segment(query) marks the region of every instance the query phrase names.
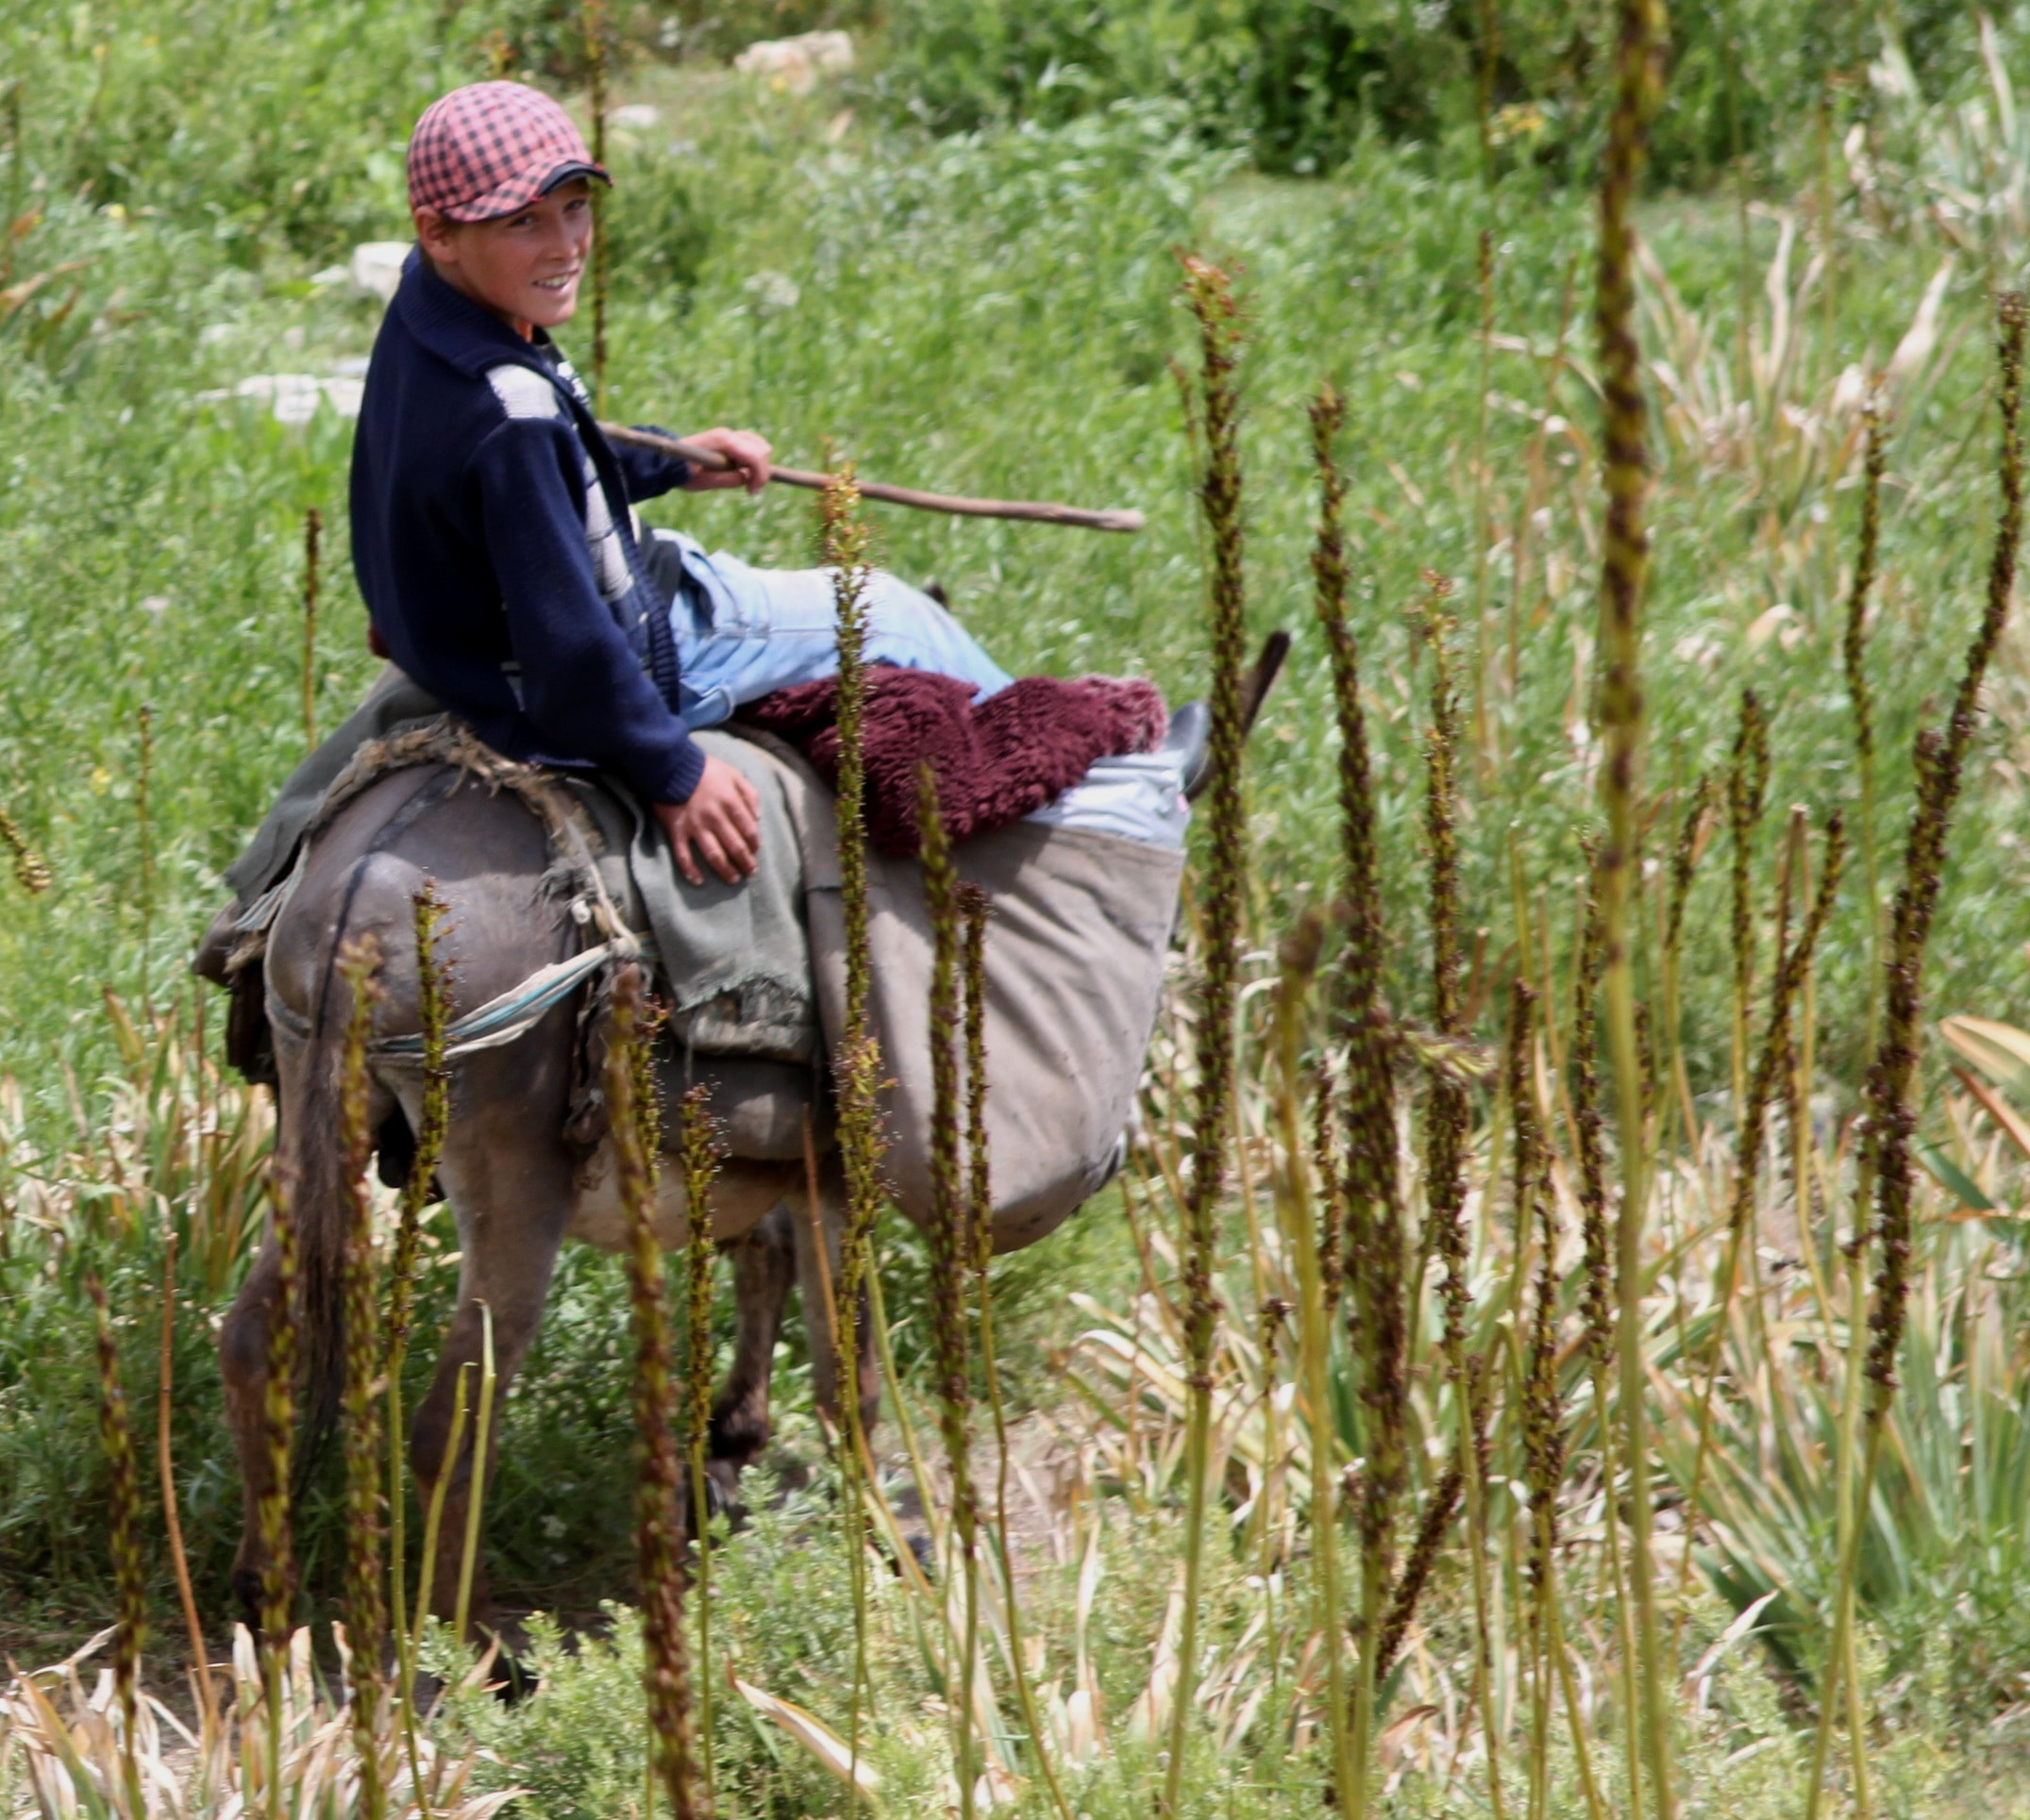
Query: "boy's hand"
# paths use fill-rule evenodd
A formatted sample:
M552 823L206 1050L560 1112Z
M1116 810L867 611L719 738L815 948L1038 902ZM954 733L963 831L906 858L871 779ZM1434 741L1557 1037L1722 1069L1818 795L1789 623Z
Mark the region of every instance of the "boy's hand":
M681 804L656 804L653 809L668 838L680 872L694 887L704 881L693 845L724 882L735 885L755 873L759 850L758 792L747 777L722 760L709 755L691 798Z
M769 481L772 448L767 440L756 433L721 427L702 431L682 440L724 456L733 466L716 471L694 467L684 491L724 490L744 485L750 494L760 493Z

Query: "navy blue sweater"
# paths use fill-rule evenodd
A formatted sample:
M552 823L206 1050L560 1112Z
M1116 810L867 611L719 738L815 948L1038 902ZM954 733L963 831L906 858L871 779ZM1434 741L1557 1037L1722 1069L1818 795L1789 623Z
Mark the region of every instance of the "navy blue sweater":
M685 462L612 444L599 433L581 382L540 328L533 342L445 283L418 251L411 253L373 349L353 450L350 494L354 569L377 631L396 664L471 724L485 743L512 759L612 769L648 802L683 802L696 786L704 756L676 715L678 663L666 609L646 576L627 508L684 484Z

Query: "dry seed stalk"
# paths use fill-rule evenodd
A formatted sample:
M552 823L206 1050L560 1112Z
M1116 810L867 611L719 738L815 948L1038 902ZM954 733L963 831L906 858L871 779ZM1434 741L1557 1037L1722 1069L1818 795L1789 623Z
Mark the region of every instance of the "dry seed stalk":
M412 929L418 977L423 1089L421 1112L409 1176L402 1188L387 1292L381 1370L387 1388L387 1484L392 1578L388 1586L401 1694L397 1702L414 1787L422 1787L414 1703L408 1694L414 1675L414 1653L407 1603L406 1438L402 1392L422 1212L428 1203L448 1127L450 1073L445 1055L446 1031L450 1019L449 968L437 952L448 909L428 878L411 895Z
M110 1315L103 1284L95 1274L86 1277L85 1287L93 1307L100 1396L100 1434L109 1467L110 1544L117 1591L112 1662L115 1687L122 1721L120 1754L127 1813L135 1820L145 1815L137 1757L138 1672L145 1633L145 1580L140 1547L141 1505L137 1464Z
M22 889L31 894L38 894L49 889L53 882L53 875L46 861L30 846L19 827L4 807L0 807L0 843L7 847L10 856L15 877Z
M1328 1320L1338 1308L1343 1287L1343 1253L1346 1197L1340 1170L1338 1103L1334 1074L1328 1057L1321 1055L1317 1066L1313 1100L1312 1162L1317 1177L1319 1208L1317 1243L1319 1280Z
M607 406L608 337L607 332L608 268L604 186L596 184L592 188L594 230L592 253L593 274L593 387L597 413L604 416ZM587 61L592 120L591 150L595 163L605 166L608 63L607 0L582 0L580 22Z
M177 1234L173 1219L166 1227L161 1302L157 1423L158 1466L169 1550L188 1637L193 1652L202 1724L202 1748L209 1749L216 1730L219 1715L210 1665L183 1539L172 1446L175 1387L174 1360ZM195 1044L200 1072L203 1055L202 999L195 1000L199 1024ZM200 1100L195 1127L201 1133L204 1124L199 1072Z
M343 1264L344 1381L342 1398L346 1494L345 1609L352 1718L362 1820L379 1820L387 1806L379 1745L380 1704L385 1689L380 1659L386 1641L386 1589L382 1547L385 1515L379 1478L382 1449L376 1379L379 1366L378 1301L372 1207L365 1177L373 1148L366 1055L376 1005L383 999L380 943L370 932L346 941L339 952L338 970L351 995L340 1073L340 1140L346 1220Z
M1180 1635L1181 1679L1173 1697L1162 1812L1172 1820L1180 1813L1188 1724L1197 1702L1197 1642L1210 1446L1212 1361L1219 1309L1213 1283L1233 1086L1241 919L1248 881L1241 768L1245 735L1241 696L1244 646L1243 526L1237 438L1239 400L1235 383L1240 311L1229 274L1197 256L1183 257L1183 295L1200 327L1204 456L1198 493L1212 544L1209 598L1212 670L1210 696L1209 865L1202 893L1205 975L1197 1034L1198 1077L1191 1170L1183 1216L1184 1349L1189 1403L1186 1442L1187 1487L1183 1606Z
M1324 1692L1334 1788L1350 1791L1355 1780L1346 1669L1347 1631L1339 1569L1338 1486L1334 1476L1334 1436L1329 1388L1330 1343L1339 1240L1332 1190L1321 1190L1322 1211L1314 1212L1303 1160L1302 1103L1307 1076L1301 1059L1310 993L1323 955L1328 922L1323 910L1312 906L1279 944L1280 974L1274 1003L1274 1033L1278 1077L1275 1105L1283 1166L1276 1178L1278 1218L1296 1268L1300 1344L1299 1363L1310 1444L1314 1627L1325 1652ZM1338 1135L1332 1101L1330 1073L1321 1066L1314 1077L1313 1160L1322 1182L1335 1176ZM1325 1246L1334 1252L1334 1277L1326 1277Z
M1430 879L1431 1009L1434 1029L1442 1037L1461 1038L1466 1034L1459 1012L1460 956L1456 777L1460 727L1450 640L1452 625L1442 609L1451 584L1428 569L1421 626L1433 656L1429 726L1426 732L1426 785L1424 822ZM1465 1166L1469 1110L1464 1086L1451 1074L1434 1068L1428 1071L1426 1144L1428 1249L1444 1266L1444 1341L1448 1369L1456 1388L1462 1381L1468 1303L1467 1277L1468 1237L1463 1223L1466 1190Z
M271 1176L271 1230L277 1248L275 1283L266 1339L263 1431L267 1485L257 1504L262 1551L262 1624L264 1644L272 1653L286 1649L294 1576L290 1504L294 1423L294 1380L298 1345L298 1263L293 1174L277 1161Z
M963 958L967 1119L966 1193L973 1251L973 1273L981 1369L987 1390L997 1448L995 1538L1017 1698L1031 1747L1061 1820L1071 1820L1071 1810L1061 1786L1036 1706L1029 1670L1018 1591L1008 1538L1009 1451L1006 1416L996 1353L989 1265L993 1248L991 1161L986 1116L989 1089L985 1035L987 990L985 942L990 908L985 892L970 882L961 882L958 895L965 925Z
M1871 938L1871 970L1879 973L1882 958L1882 928L1875 840L1875 760L1872 693L1867 668L1868 604L1878 571L1881 488L1887 461L1886 406L1879 381L1871 391L1866 407L1866 444L1858 544L1848 601L1842 649L1847 690L1854 719L1854 735L1860 791L1861 847ZM1871 1048L1879 1038L1880 994L1871 988L1869 1000L1869 1034Z
M621 968L614 985L605 1082L611 1116L618 1186L629 1229L628 1274L635 1340L633 1403L641 1450L636 1515L637 1557L644 1636L646 1687L653 1768L669 1803L672 1820L687 1820L699 1812L692 1770L693 1747L678 1511L681 1482L674 1436L675 1400L671 1385L663 1260L654 1228L655 1162L644 1144L643 1110L637 1099L637 1053L643 1043L644 992L640 969L631 963Z
M832 572L836 625L837 674L834 714L838 739L836 809L845 946L845 1031L835 1066L838 1138L846 1201L835 1311L836 1375L847 1443L840 1454L846 1538L855 1613L855 1669L848 1711L849 1778L846 1802L848 1818L858 1810L860 1721L868 1680L864 1524L860 1474L865 1437L861 1433L858 1332L864 1292L873 1290L872 1244L881 1201L880 1162L881 1146L877 1101L882 1064L868 1015L871 966L869 955L864 725L870 535L860 514L860 494L847 463L820 496L820 559Z
M1753 837L1764 810L1770 768L1767 722L1754 691L1743 689L1739 722L1725 789L1731 843L1732 888L1730 928L1733 960L1734 1090L1736 1120L1742 1116L1749 1063L1750 1010L1755 950L1752 873Z
M927 1032L931 1062L931 1214L928 1232L931 1267L931 1328L940 1429L947 1456L953 1536L964 1587L965 1621L953 1708L960 1813L968 1820L974 1810L975 1768L974 1701L979 1616L977 1508L970 1468L970 1371L965 1289L980 1268L979 1244L961 1163L963 1104L957 1044L962 1023L963 915L934 773L926 761L917 770L917 806L926 906L934 940Z
M306 509L304 527L304 576L302 590L303 641L301 680L301 710L306 754L316 749L315 683L317 650L317 624L320 590L320 544L322 523L320 510L314 506Z
M683 1424L693 1501L693 1530L696 1544L698 1595L699 1724L707 1810L715 1803L711 1628L711 1544L705 1457L711 1408L713 1352L712 1319L715 1248L712 1229L711 1189L723 1155L709 1110L710 1090L702 1081L688 1090L679 1107L679 1134L686 1196L686 1348Z
M1894 1366L1902 1331L1910 1251L1913 1182L1909 1148L1916 1119L1909 1090L1915 1070L1922 997L1922 967L1938 897L1949 827L1978 717L1980 690L2007 616L2014 585L2023 497L2021 412L2025 307L2022 292L2005 292L1998 305L2001 437L1999 474L2001 503L1984 615L1970 648L1944 737L1926 728L1914 754L1920 790L1907 838L1904 880L1894 903L1885 1034L1869 1082L1881 1247L1868 1371L1872 1389L1871 1426L1877 1430L1896 1389Z
M1661 0L1616 0L1616 85L1601 176L1596 310L1603 410L1604 514L1601 645L1602 671L1597 713L1605 749L1600 790L1608 830L1600 866L1604 992L1615 1079L1623 1189L1619 1233L1620 1411L1630 1491L1630 1561L1645 1760L1657 1820L1674 1820L1677 1805L1669 1728L1671 1685L1658 1645L1650 1533L1649 1448L1644 1410L1646 1384L1639 1332L1643 1224L1647 1194L1643 1079L1638 1049L1631 944L1644 713L1639 681L1641 612L1648 568L1646 411L1635 328L1634 202L1646 159L1649 125L1660 98Z
M1385 1678L1396 1664L1417 1608L1463 1497L1466 1475L1455 1460L1429 1494L1418 1531L1390 1596L1386 1615L1380 1628L1374 1649L1378 1678Z
M1702 775L1695 784L1672 850L1665 920L1662 960L1666 1029L1686 1140L1696 1144L1697 1127L1683 1046L1679 961L1684 917L1702 848L1706 816L1712 794L1711 777Z
M1738 1133L1726 1242L1720 1271L1719 1307L1704 1346L1694 1461L1686 1507L1696 1522L1710 1442L1712 1410L1723 1338L1736 1285L1742 1252L1752 1227L1770 1100L1791 1053L1792 1010L1833 908L1842 874L1845 853L1843 818L1837 811L1828 819L1817 893L1797 939L1785 946L1779 935L1779 956L1762 1043L1748 1091ZM1686 1550L1678 1577L1681 1593L1688 1582L1691 1556Z
M1346 938L1340 960L1338 1024L1347 1057L1344 1267L1349 1290L1344 1311L1369 1427L1361 1500L1360 1665L1355 1686L1350 1788L1342 1792L1347 1814L1366 1820L1377 1682L1386 1657L1381 1646L1394 1556L1396 1511L1407 1477L1404 1428L1406 1328L1401 1212L1397 1173L1394 1068L1398 1041L1381 989L1384 939L1375 806L1354 637L1346 618L1346 572L1337 522L1345 487L1333 459L1333 442L1344 417L1343 403L1328 384L1311 407L1315 461L1322 487L1320 526L1313 559L1317 609L1328 646L1340 743L1339 770Z
M261 1587L262 1657L268 1811L272 1820L281 1820L285 1800L280 1775L283 1688L294 1575L291 1516L291 1494L295 1412L294 1379L298 1347L297 1254L294 1174L277 1160L271 1177L271 1232L277 1248L275 1280L266 1338L262 1432L266 1482L256 1504L262 1554Z
M139 903L141 937L139 997L145 1020L149 1015L149 964L152 946L154 894L153 836L150 799L153 766L153 706L143 702L137 712L138 758L135 789L136 826L139 865Z
M1492 1659L1486 1561L1486 1488L1485 1445L1466 1344L1471 1300L1468 1281L1468 1236L1465 1227L1466 1170L1470 1108L1465 1085L1451 1070L1427 1068L1426 1112L1426 1248L1443 1265L1443 1346L1460 1428L1461 1455L1470 1463L1466 1491L1475 1634L1474 1677L1487 1755L1489 1798L1495 1820L1502 1820L1500 1736L1492 1703ZM1457 762L1460 741L1459 712L1450 644L1452 624L1443 609L1451 584L1428 569L1420 626L1433 658L1429 725L1426 734L1425 831L1429 870L1432 1020L1440 1039L1466 1037L1459 1000L1461 968L1457 838Z
M1910 1149L1917 1111L1910 1100L1922 1008L1922 969L1938 896L1951 819L1978 716L1980 689L2005 624L2015 581L2023 501L2021 412L2025 306L2022 292L2007 292L1998 299L1999 510L1983 617L1970 645L1947 729L1921 728L1912 752L1919 792L1906 836L1904 881L1892 905L1883 1030L1867 1083L1870 1122L1862 1167L1872 1171L1880 1253L1869 1319L1871 1338L1863 1372L1868 1381L1865 1447L1852 1496L1841 1500L1842 1545L1836 1577L1834 1633L1827 1659L1834 1675L1848 1673L1856 1789L1866 1808L1866 1752L1854 1672L1852 1624L1861 1532L1896 1382L1895 1366L1904 1321L1912 1236L1913 1180ZM1807 1815L1818 1814L1832 1722L1830 1682L1823 1700L1807 1795ZM1849 1265L1857 1286L1865 1238L1857 1232Z
M1569 1097L1578 1176L1577 1190L1581 1209L1585 1281L1583 1294L1585 1343L1594 1363L1604 1365L1614 1354L1615 1294L1606 1209L1605 1166L1598 1068L1597 1006L1604 958L1597 879L1597 845L1588 841L1579 943L1574 964L1572 1033L1569 1053Z

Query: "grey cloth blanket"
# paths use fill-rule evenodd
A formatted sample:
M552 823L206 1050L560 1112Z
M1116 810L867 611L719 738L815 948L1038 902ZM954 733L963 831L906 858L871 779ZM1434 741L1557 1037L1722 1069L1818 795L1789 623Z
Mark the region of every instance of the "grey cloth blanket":
M708 751L737 768L755 784L760 799L761 854L756 876L739 886L727 886L708 872L703 885L692 886L679 873L660 824L622 783L609 776L568 780L605 838L609 853L627 856L626 881L609 875L609 885L633 926L652 939L672 1009L672 1028L678 1042L701 1053L752 1057L807 1064L818 1059L820 1040L805 910L804 847L798 833L812 819L814 798L829 806L829 791L793 754L722 730L697 736ZM356 711L298 766L226 877L243 906L285 877L318 804L361 746L443 713L436 699L391 663Z

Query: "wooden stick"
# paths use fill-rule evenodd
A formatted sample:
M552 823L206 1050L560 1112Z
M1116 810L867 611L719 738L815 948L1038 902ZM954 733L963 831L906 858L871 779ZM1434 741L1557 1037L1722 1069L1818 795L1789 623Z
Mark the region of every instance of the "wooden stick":
M1027 521L1124 533L1139 532L1145 526L1144 514L1135 509L1092 510L1048 502L1012 501L948 495L860 480L857 488L863 497L953 515ZM708 471L725 471L735 465L720 453L679 440L603 421L598 426L611 441L674 456ZM771 467L772 481L821 492L830 479L826 474L776 465Z

